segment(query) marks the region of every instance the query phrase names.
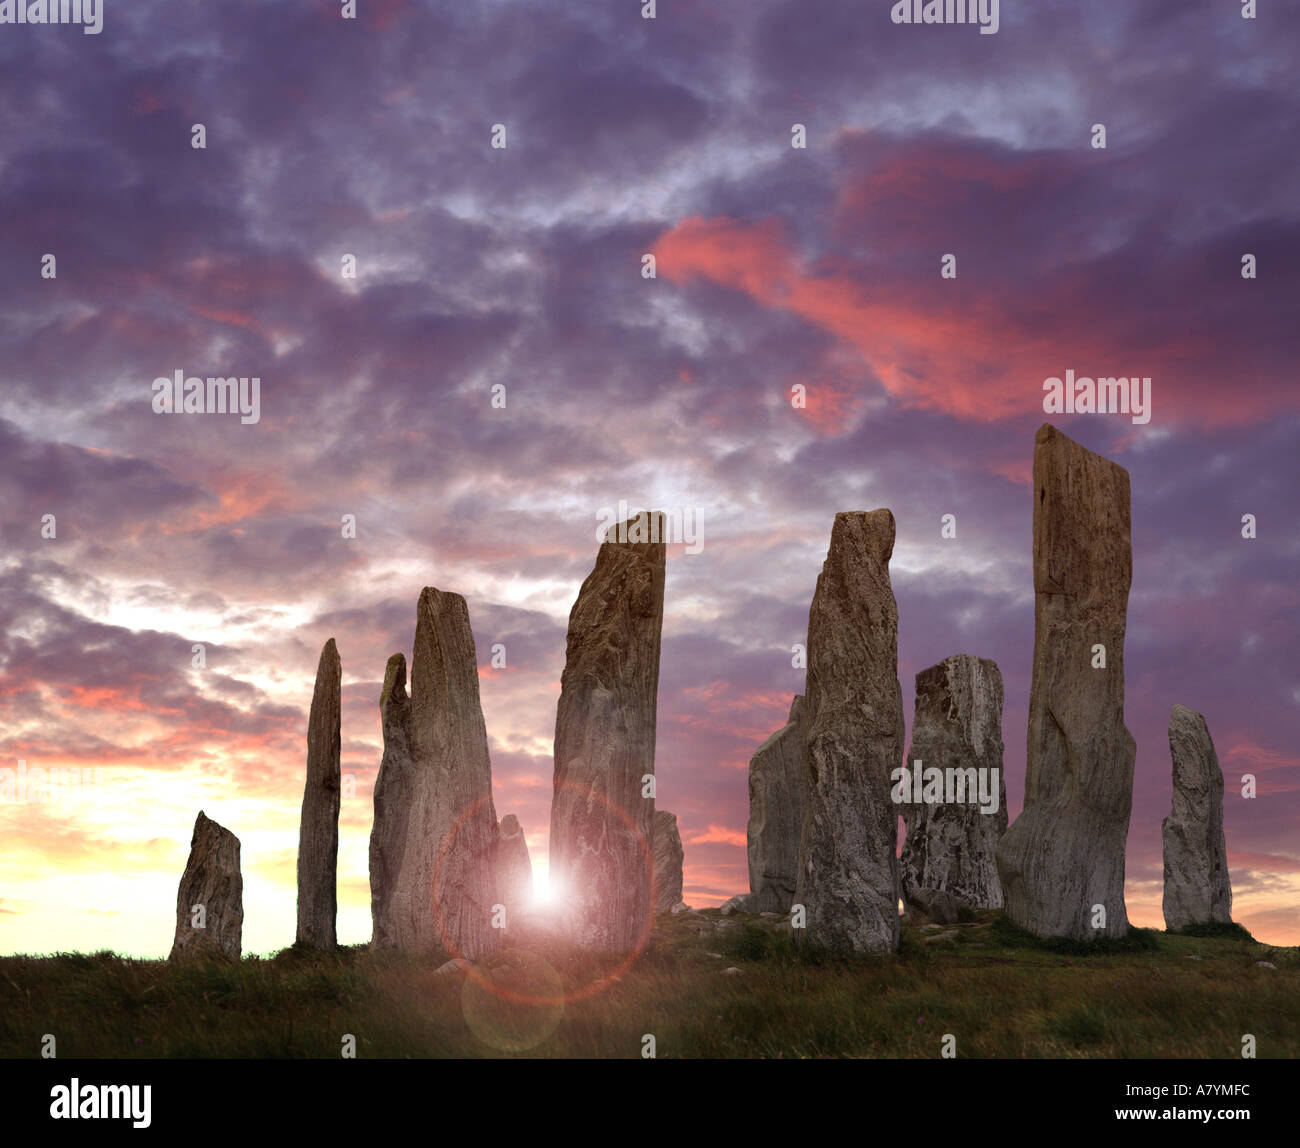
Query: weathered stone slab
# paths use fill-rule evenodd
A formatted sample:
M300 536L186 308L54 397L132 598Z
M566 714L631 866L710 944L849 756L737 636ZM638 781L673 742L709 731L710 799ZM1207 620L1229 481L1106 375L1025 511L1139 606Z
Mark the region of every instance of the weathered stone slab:
M176 905L177 925L169 961L221 957L239 960L242 950L242 876L240 864L240 843L233 833L208 818L200 811L195 823L188 862L179 886Z
M903 900L910 903L921 889L945 891L971 907L1000 908L1004 902L996 862L996 847L1007 826L1006 796L1001 729L1004 685L996 663L970 655L954 655L917 674L912 744L907 757L907 774L902 780L899 806L907 831L899 862ZM939 781L943 783L942 801L924 800L937 794ZM918 794L913 782L920 782L921 802L910 800Z
M749 764L749 817L747 829L747 853L750 887L760 911L783 913L790 911L797 883L799 844L803 826L805 777L803 732L801 727L804 699L801 694L793 699L787 724L769 738L755 752Z
M1131 812L1135 743L1124 723L1124 645L1127 603L1132 571L1129 475L1122 467L1080 446L1050 425L1037 432L1034 459L1033 561L1035 593L1035 636L1029 716L1025 806L998 846L997 858L1008 918L1035 935L1085 940L1122 937L1129 931L1124 896L1125 846ZM1094 927L1098 905L1105 911L1104 927Z
M1167 929L1173 931L1195 924L1231 922L1232 896L1223 825L1224 778L1204 716L1186 706L1174 705L1168 732L1172 759L1173 793L1171 814L1162 822L1164 865L1163 913Z
M336 881L341 774L341 663L334 638L327 640L320 657L308 724L306 777L300 824L300 836L297 865L297 943L314 949L329 950L336 948Z
M653 775L665 566L664 515L643 513L623 524L625 541L618 541L619 526L610 529L570 614L554 746L555 766L550 842L550 869L557 878L565 930L574 944L594 951L625 952L644 945L652 923L652 843L653 796L645 796L646 778Z
M672 912L682 901L684 851L675 813L657 810L654 815L652 837L654 864L654 915Z
M888 574L896 529L891 511L837 513L826 560L817 582L809 618L807 683L804 713L806 788L795 903L806 906L807 926L794 932L801 945L849 953L892 952L898 945L897 807L891 799L892 774L902 763L903 720L901 687L897 675L897 609Z
M418 604L410 698L406 697L404 660L397 654L389 662L380 701L385 748L375 792L375 821L371 839L373 945L420 952L438 949L473 960L500 947L502 930L492 927L492 908L496 899L497 822L492 800L489 751L479 695L476 653L465 600L459 595L425 587Z

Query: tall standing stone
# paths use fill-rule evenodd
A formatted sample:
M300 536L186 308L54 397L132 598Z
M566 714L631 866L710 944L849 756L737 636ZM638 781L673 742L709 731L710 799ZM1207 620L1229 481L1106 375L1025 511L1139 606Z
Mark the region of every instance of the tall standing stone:
M239 959L242 951L242 877L240 865L240 843L233 833L208 818L200 811L195 822L188 861L179 886L176 906L177 922L174 941L168 960L203 958L218 956Z
M609 530L570 614L554 746L555 767L550 842L552 872L558 876L564 925L573 944L596 951L625 952L644 944L652 921L652 823L655 802L645 780L653 775L666 550L663 539L664 515L643 513Z
M472 960L500 948L500 930L492 928L492 907L496 902L495 862L498 828L492 799L489 751L479 695L476 654L466 603L462 596L425 587L418 603L410 697L405 692L405 661L398 654L389 660L380 702L385 748L375 792L375 818L371 839L373 945L417 952L441 949Z
M995 662L970 655L954 655L917 674L912 744L907 757L903 796L910 797L912 776L953 778L955 802L905 801L900 805L907 831L899 862L903 900L912 904L920 890L939 890L973 907L1000 908L1004 902L994 853L1007 824L1002 732L1003 680ZM988 813L980 803L981 792L988 797Z
M1089 451L1048 424L1037 431L1034 458L1033 564L1035 595L1035 634L1028 730L1025 808L998 845L997 858L1008 918L1035 935L1085 940L1124 937L1128 929L1124 892L1125 846L1131 812L1135 743L1124 723L1124 646L1127 600L1132 577L1129 474L1115 463Z
M676 814L666 811L656 810L654 815L652 837L654 865L654 915L668 913L683 900L683 871L684 851L678 827Z
M1222 820L1224 779L1204 716L1183 705L1174 705L1168 730L1173 770L1172 812L1162 823L1164 866L1163 913L1167 930L1175 931L1193 924L1230 922L1232 897Z
M507 814L499 824L496 861L497 895L506 910L506 928L508 932L532 907L532 870L530 856L525 837L516 814Z
M828 950L857 953L893 951L898 943L897 808L891 799L892 772L901 765L903 728L902 695L897 673L897 609L888 574L896 528L889 509L836 514L827 557L818 580L809 615L807 688L803 724L805 735L806 803L800 846L796 903L806 906L806 928L795 933L802 943Z
M805 805L804 745L801 724L805 698L798 694L793 700L786 725L771 736L756 750L749 764L749 817L747 829L747 854L750 888L754 898L755 911L785 913L791 909L797 883L798 860Z
M336 947L336 882L341 774L341 663L334 638L329 639L321 652L308 724L306 780L301 814L297 872L298 895L297 942L313 949L328 950Z

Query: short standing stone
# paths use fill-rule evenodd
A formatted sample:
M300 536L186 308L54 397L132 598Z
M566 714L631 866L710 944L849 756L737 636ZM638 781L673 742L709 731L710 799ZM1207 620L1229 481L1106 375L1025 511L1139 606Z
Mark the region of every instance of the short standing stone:
M1129 475L1121 466L1089 451L1048 424L1037 431L1034 458L1033 564L1035 595L1035 636L1030 700L1024 809L998 844L997 859L1008 918L1036 936L1087 940L1124 937L1129 929L1124 898L1125 848L1131 813L1135 743L1124 723L1124 637L1132 567Z
M970 655L954 655L917 674L912 744L900 793L905 799L898 805L908 831L899 862L903 901L912 904L919 889L944 891L971 907L1001 908L1003 900L994 852L1007 824L1001 724L1004 686L996 663ZM919 791L913 783L917 778L923 783ZM919 792L923 801L911 800Z
M325 644L320 657L308 725L306 778L301 816L297 870L298 898L297 943L320 951L336 948L336 880L341 770L341 663L334 638Z
M897 807L891 799L892 776L903 760L902 690L897 675L897 609L888 574L896 527L889 509L836 514L827 557L818 580L809 616L807 685L804 712L806 797L795 902L806 907L806 927L795 932L802 945L846 953L895 951L899 940L897 840Z
M652 823L655 803L648 783L654 772L657 697L665 579L664 515L644 513L608 531L591 574L583 583L570 615L554 743L554 787L551 818L550 861L561 895L565 931L576 946L594 951L628 952L647 942L652 922Z
M497 848L497 896L506 909L506 930L511 930L528 912L532 905L532 871L529 851L523 831L515 814L508 814L500 821Z
M653 823L654 878L655 914L670 913L682 901L684 852L675 813L656 810Z
M770 737L755 752L749 764L749 817L747 829L747 853L750 887L760 911L782 913L790 911L796 887L800 838L803 823L805 779L801 722L804 698L797 695L793 700L786 725Z
M242 951L242 877L240 865L240 842L234 834L208 818L200 811L195 823L188 862L178 890L176 933L169 960L179 960L218 956L239 959Z
M1171 813L1162 823L1164 866L1163 913L1167 930L1175 931L1197 923L1230 923L1232 897L1222 820L1224 779L1204 716L1183 705L1174 705L1168 731L1173 767L1173 796Z

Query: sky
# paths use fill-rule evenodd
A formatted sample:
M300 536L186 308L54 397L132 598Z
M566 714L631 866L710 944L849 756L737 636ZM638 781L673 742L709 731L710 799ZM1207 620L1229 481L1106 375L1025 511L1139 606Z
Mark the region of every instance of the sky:
M1233 0L1003 1L996 35L969 26L893 25L885 0L686 0L578 2L359 0L354 21L332 0L185 5L104 0L103 28L0 24L0 767L92 770L65 800L0 803L0 953L98 949L161 957L172 944L177 887L200 808L242 840L246 953L291 944L308 707L321 645L336 637L343 667L339 941L370 939L367 857L385 659L410 650L422 586L464 594L476 640L497 814L517 813L539 873L545 872L555 717L569 609L595 558L597 527L619 503L696 515L699 553L669 546L658 714L657 807L677 812L685 848L685 901L707 907L746 889L747 762L804 687L794 660L836 512L890 507L898 524L891 574L899 612L899 669L910 740L914 674L956 652L995 659L1005 679L1004 760L1011 818L1022 806L1033 616L1030 479L1035 428L1047 420L1131 474L1134 569L1128 617L1126 721L1138 742L1125 897L1134 924L1161 926L1161 820L1170 810L1169 710L1179 702L1205 714L1222 764L1234 917L1265 942L1300 944L1300 449L1295 310L1300 296L1298 9L1265 2L1251 21ZM1044 380L1066 373L1151 378L1150 421L1125 414L1044 414ZM260 379L258 420L227 413L156 413L153 380L176 374Z

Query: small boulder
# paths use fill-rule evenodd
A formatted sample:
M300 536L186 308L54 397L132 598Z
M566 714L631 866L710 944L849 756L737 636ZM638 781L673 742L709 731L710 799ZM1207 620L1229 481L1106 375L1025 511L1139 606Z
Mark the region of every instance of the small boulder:
M724 917L736 912L742 912L749 913L755 911L756 905L756 897L751 893L734 895L720 907L720 912Z

